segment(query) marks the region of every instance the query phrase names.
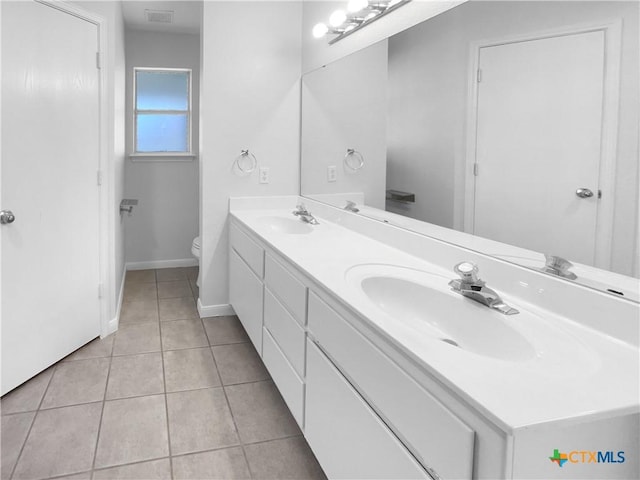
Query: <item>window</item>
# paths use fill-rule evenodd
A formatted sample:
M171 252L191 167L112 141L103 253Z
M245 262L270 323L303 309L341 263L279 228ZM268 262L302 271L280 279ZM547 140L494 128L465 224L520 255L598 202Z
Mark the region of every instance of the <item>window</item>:
M166 69L134 68L134 75L134 154L178 155L183 154L191 154L191 69Z

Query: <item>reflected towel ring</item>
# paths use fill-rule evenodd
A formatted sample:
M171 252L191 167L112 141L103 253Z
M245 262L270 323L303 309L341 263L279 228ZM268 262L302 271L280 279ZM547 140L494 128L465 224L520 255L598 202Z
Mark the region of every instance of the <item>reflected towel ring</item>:
M241 154L235 159L235 163L238 169L242 172L247 174L252 173L255 169L257 165L257 160L255 156L247 150L241 150Z
M361 169L364 165L364 160L363 155L359 152L353 149L347 149L347 152L344 158L344 165L349 169L353 171L357 171Z

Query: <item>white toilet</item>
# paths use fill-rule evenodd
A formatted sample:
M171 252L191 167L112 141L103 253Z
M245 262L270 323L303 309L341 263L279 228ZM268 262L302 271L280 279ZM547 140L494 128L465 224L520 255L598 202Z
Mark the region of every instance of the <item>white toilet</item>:
M199 263L200 257L200 251L201 247L200 240L200 236L198 236L193 239L191 250L191 251L194 257L198 259L198 263ZM200 285L200 271L199 269L198 277L196 283L199 288Z

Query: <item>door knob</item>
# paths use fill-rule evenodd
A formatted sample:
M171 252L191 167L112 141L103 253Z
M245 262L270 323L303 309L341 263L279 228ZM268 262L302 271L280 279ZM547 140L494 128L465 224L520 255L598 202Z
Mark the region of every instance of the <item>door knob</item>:
M583 198L589 198L594 196L594 192L587 188L578 188L575 193L578 197Z
M14 214L11 211L7 210L1 210L0 213L0 224L9 224L13 222L14 222L15 218Z

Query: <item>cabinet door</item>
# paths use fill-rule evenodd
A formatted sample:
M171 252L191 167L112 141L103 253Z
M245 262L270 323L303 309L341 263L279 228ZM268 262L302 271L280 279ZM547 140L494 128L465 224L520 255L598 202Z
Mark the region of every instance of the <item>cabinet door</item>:
M319 349L316 345L308 340L305 416L305 436L327 476L332 479L426 479L430 478L411 455Z
M262 355L263 302L263 284L239 256L235 251L231 250L229 264L229 290L230 302L259 354Z

